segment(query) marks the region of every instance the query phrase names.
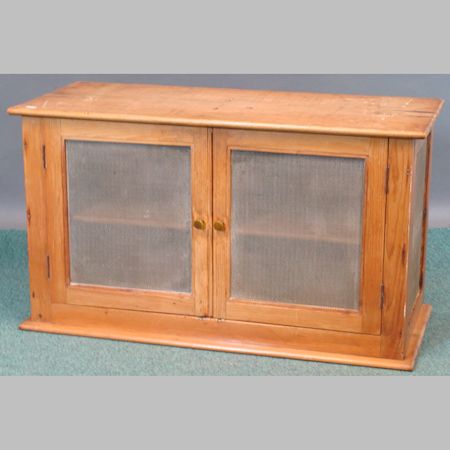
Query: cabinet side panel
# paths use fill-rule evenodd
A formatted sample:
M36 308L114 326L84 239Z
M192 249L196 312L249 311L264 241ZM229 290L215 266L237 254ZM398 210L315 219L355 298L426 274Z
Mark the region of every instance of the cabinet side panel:
M408 261L410 226L410 219L412 180L412 172L414 160L414 141L405 139L390 139L388 160L389 170L389 178L386 211L384 274L384 300L382 316L382 329L381 352L382 356L392 358L403 358L405 342L405 324L407 285Z
M426 140L421 141L416 141L414 152L414 162L412 178L412 190L410 220L410 236L408 256L408 275L407 294L406 315L409 317L413 309L417 297L421 291L422 279L422 275L421 271L422 267L422 244L425 232L424 213L426 186L427 158L427 149Z
M31 314L31 320L50 320L51 311L48 274L47 233L46 220L46 206L45 153L43 147L41 120L32 118L23 118L23 146L24 168L26 200L29 269Z
M426 183L424 197L423 225L423 237L422 241L421 264L421 289L424 293L425 280L426 260L427 245L428 229L429 205L430 189L432 166L433 140L433 130L429 135L427 139L427 150Z

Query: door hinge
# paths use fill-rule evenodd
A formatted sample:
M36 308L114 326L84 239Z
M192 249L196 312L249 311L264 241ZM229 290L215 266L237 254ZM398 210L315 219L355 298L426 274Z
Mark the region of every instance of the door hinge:
M390 170L390 166L388 166L386 167L385 180L385 193L388 194L389 192L389 180Z
M47 278L50 279L51 275L50 261L50 257L51 256L47 255Z
M385 291L384 284L382 284L381 287L380 300L380 304L382 310L384 306Z
M42 159L43 169L45 170L47 168L46 155L46 147L44 143L42 146Z

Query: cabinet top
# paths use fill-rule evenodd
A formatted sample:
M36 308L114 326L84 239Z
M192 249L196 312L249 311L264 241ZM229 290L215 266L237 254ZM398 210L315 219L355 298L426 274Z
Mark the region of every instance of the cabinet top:
M302 132L347 135L416 138L426 138L443 105L443 101L439 99L423 98L346 95L299 92L287 92L152 85L84 82L76 82L32 100L9 108L8 113L17 115L162 124Z

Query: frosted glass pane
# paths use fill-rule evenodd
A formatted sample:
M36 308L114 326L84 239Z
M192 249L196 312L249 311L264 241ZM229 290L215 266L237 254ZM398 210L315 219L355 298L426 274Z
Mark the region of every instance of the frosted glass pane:
M362 214L364 191L364 163L363 159L279 154L233 150L232 155L232 190L231 259L232 263L231 294L233 298L352 309L359 309L361 239L362 233Z
M96 142L67 141L66 146L68 185L70 261L70 276L73 283L153 290L191 292L191 211L190 148L184 147Z
M426 172L426 145L421 146L417 146L415 152L415 161L413 174L412 197L410 229L410 238L409 251L408 268L407 313L411 312L416 297L419 291L420 285L421 266L422 254L423 224L424 196L425 192Z

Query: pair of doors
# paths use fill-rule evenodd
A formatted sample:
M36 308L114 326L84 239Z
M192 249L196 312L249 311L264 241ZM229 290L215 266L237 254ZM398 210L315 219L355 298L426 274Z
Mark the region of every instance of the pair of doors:
M51 295L54 302L100 307L125 309L375 334L380 333L385 194L385 172L387 161L387 140L383 139L273 132L71 120L59 120L46 151L47 178L53 187L47 190L47 226L50 239L49 254L51 262Z

